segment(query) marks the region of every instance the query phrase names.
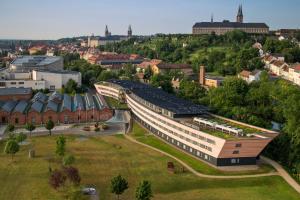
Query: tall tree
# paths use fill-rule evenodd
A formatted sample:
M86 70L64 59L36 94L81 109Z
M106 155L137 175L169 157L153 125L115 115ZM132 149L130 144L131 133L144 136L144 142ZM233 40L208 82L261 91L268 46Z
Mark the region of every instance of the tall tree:
M36 127L31 123L28 123L25 125L25 129L29 131L30 133L30 137L32 132L34 130L35 130Z
M137 187L135 196L137 200L150 200L153 196L151 187L151 183L148 181L145 180L141 182L138 187Z
M61 135L61 136L58 137L56 141L56 154L59 156L64 156L65 152L66 141L65 137Z
M45 126L45 127L49 132L50 137L51 135L51 131L54 127L55 126L54 122L50 119L49 119Z
M18 152L20 147L19 146L19 145L16 140L13 139L9 139L6 143L4 151L6 154L10 154L11 156L12 161L14 156L17 152Z
M125 190L128 189L128 184L127 180L120 175L119 175L115 177L111 180L111 192L117 195L117 199L119 199L119 196L124 193Z

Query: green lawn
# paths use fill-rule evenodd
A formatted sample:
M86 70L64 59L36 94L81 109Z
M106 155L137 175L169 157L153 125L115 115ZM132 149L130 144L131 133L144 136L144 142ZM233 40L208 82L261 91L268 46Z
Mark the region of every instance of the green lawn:
M105 97L105 99L107 103L111 108L118 109L128 109L128 108L127 104L123 103L121 103L117 100L110 97Z
M274 170L271 166L267 165L261 165L259 169L254 171L247 171L227 172L221 171L185 153L168 144L167 144L152 134L149 134L146 130L136 123L134 123L132 132L132 136L137 140L144 143L154 147L170 154L183 161L197 171L201 173L215 175L235 175L259 173L265 173Z
M94 185L100 193L100 199L116 199L109 191L110 181L112 177L120 174L127 178L129 183L129 188L122 197L122 199L130 200L134 199L134 191L139 181L146 179L151 181L153 188L155 200L167 200L172 199L181 200L238 200L242 199L269 200L280 200L285 199L294 200L299 199L299 195L291 188L286 184L282 178L276 176L270 177L233 180L219 180L199 178L188 172L173 174L166 170L166 165L171 159L145 147L134 144L122 136L101 136L90 138L84 141L76 139L80 136L67 136L67 151L76 157L75 167L79 169L82 179L82 184ZM9 157L3 153L0 154L0 200L16 200L49 199L54 200L59 199L63 199L61 192L57 192L48 186L48 163L47 158L54 156L56 136L46 137L36 137L31 139L32 145L36 151L36 158L32 159L28 159L28 150L31 146L22 146L13 163ZM50 163L53 168L60 166L56 160ZM4 143L0 142L0 149L4 149ZM179 167L179 164L174 161L175 165Z

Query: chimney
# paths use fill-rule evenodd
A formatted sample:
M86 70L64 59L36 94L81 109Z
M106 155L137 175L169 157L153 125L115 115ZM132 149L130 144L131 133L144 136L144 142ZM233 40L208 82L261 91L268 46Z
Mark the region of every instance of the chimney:
M199 78L199 82L201 85L205 85L205 66L200 66Z

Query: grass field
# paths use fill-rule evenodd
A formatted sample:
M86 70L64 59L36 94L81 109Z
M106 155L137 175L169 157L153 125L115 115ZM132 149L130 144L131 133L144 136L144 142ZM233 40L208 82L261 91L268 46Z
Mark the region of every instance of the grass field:
M133 127L132 136L137 140L141 142L149 145L156 148L168 153L183 161L193 168L195 170L201 173L213 175L240 175L251 174L255 173L256 174L269 172L274 170L271 166L267 165L261 165L259 169L250 171L241 171L233 172L235 171L227 172L221 171L215 168L214 168L207 164L175 148L168 144L167 144L153 135L148 133L147 131L136 123L134 123Z
M111 108L118 109L128 109L128 108L127 104L123 103L121 103L118 101L110 97L105 97L105 99L107 103Z
M154 200L168 200L172 199L181 200L238 200L242 199L265 200L280 200L284 199L295 200L300 198L298 194L284 182L282 178L276 176L270 177L233 180L219 180L199 178L188 172L183 173L173 174L167 171L166 167L167 161L173 161L177 167L180 165L171 159L145 147L134 144L126 139L121 135L117 136L101 136L89 138L86 140L79 140L77 136L66 136L67 140L67 152L75 155L76 159L74 166L79 169L82 179L82 184L92 185L96 187L100 193L100 199L116 199L109 191L110 181L112 177L120 174L127 178L129 184L129 188L122 197L122 199L130 200L134 199L134 191L139 181L146 179L151 181L154 193ZM0 153L0 200L27 200L36 199L40 200L49 199L53 200L62 199L62 194L49 187L48 182L48 158L53 157L55 149L55 140L57 136L47 136L28 139L32 144L28 146L22 146L21 151L17 153L12 163L10 156ZM36 151L36 158L32 159L28 159L28 151L32 146ZM58 162L50 162L52 168L59 167ZM0 142L0 149L4 149L4 143Z

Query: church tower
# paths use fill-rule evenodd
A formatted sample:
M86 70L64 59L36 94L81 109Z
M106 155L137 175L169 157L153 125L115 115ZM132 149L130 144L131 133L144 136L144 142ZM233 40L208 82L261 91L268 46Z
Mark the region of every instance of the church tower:
M236 22L241 23L243 23L243 16L242 5L240 5L238 9L238 14L237 15Z
M110 33L108 29L108 26L106 24L105 33L105 37L109 37L110 35Z
M128 37L132 37L132 30L131 25L129 25L128 32Z

